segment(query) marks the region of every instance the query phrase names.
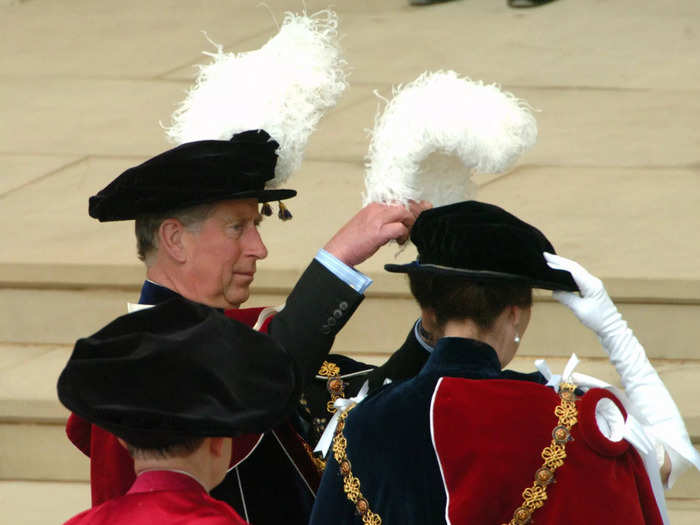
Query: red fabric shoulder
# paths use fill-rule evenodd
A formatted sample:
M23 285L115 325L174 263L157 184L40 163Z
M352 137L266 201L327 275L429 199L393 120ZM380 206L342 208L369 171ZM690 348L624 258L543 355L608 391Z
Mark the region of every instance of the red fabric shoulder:
M622 454L628 450L629 443L623 439L617 441L613 441L607 438L600 430L596 419L596 410L598 403L604 398L612 401L620 411L624 420L627 418L627 413L623 405L612 393L607 390L599 388L593 388L588 391L579 404L579 408L580 414L579 419L580 431L588 446L594 450L599 454L605 456L617 456Z
M542 450L551 444L553 428L559 423L554 411L561 401L552 389L537 384L511 380L471 380L459 378L442 378L436 387L431 408L431 429L435 453L440 466L447 495L447 515L451 523L508 523L513 516L513 511L523 503L522 491L532 486L536 470L542 466ZM581 431L581 419L572 429L573 440L567 444L565 463L555 471L556 482L548 486L546 503L532 515L538 525L561 523L623 523L631 525L660 525L662 521L641 459L632 446L614 456L604 456L589 446ZM582 410L578 400L579 418L595 417L590 410Z
M266 307L253 307L255 308L231 309L225 310L224 313L227 317L231 318L248 325L252 328L256 324L261 313ZM266 333L270 322L275 314L271 314L264 322L259 331L265 333Z
M65 525L109 525L116 524L143 525L182 523L190 525L246 525L245 521L226 503L213 499L201 490L196 491L186 490L163 490L132 494L116 498L90 510L81 513L68 521Z

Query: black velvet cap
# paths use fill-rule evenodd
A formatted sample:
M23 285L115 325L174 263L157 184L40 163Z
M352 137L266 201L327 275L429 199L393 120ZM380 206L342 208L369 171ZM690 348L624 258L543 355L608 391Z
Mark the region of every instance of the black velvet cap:
M539 230L497 206L475 201L465 201L458 203L434 208L421 213L412 228L411 239L418 249L418 260L405 265L385 264L386 271L403 273L418 272L462 276L484 282L503 281L520 282L536 288L555 290L579 291L570 273L562 270L554 270L547 265L542 252L555 253L553 246Z
M89 215L103 222L134 219L140 214L168 212L195 205L231 199L257 198L261 202L286 199L296 195L296 191L287 189L265 190L265 183L273 178L279 145L265 130L251 130L234 135L231 140L205 140L186 143L158 155L137 166L125 171L98 193L89 199Z
M260 433L280 423L295 409L300 391L300 378L294 361L284 348L270 337L226 316L218 310L180 298L176 298L159 305L119 317L92 336L77 340L72 355L57 381L58 398L68 409L139 448L160 448L190 437L234 436L246 433Z

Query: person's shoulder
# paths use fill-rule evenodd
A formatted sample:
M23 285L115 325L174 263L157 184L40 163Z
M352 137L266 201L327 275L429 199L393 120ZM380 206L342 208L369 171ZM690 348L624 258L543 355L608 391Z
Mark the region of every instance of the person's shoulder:
M420 374L408 379L390 382L371 392L353 411L352 417L355 424L365 420L372 422L379 416L380 418L408 417L421 411L430 404L438 379L425 374Z
M206 525L247 525L247 522L241 517L237 513L232 507L225 502L216 499L205 493L204 497L205 501L206 513L186 523Z
M66 521L63 525L79 525L83 523L86 523L86 519L91 512L91 508L80 513Z

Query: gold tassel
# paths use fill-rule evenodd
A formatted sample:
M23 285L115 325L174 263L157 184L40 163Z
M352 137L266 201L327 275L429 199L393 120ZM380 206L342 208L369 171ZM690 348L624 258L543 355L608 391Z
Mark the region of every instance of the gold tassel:
M287 221L291 219L293 217L291 213L284 204L280 201L279 202L279 208L278 217L283 221Z

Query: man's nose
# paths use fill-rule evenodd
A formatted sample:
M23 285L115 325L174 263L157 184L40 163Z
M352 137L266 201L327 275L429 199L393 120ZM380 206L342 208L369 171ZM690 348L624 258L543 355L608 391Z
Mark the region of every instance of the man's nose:
M246 240L246 254L254 256L258 259L263 259L267 256L268 252L266 247L261 237L259 230L258 231L257 227L251 229L249 234Z

